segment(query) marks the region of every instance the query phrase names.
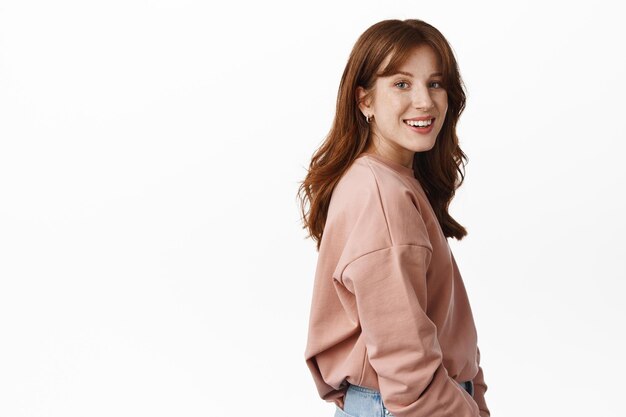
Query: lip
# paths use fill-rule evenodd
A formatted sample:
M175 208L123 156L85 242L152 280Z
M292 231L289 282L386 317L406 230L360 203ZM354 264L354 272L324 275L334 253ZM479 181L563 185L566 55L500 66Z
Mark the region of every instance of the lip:
M434 116L427 115L429 116L424 116L407 119L403 119L403 120L420 121L432 119L436 119L435 118Z
M422 134L429 134L434 128L434 124L435 126L434 119L433 122L426 128L417 127L411 126L405 123L402 123L414 132ZM421 119L405 119L408 120L426 120L423 118L419 118ZM426 118L427 121L430 118Z

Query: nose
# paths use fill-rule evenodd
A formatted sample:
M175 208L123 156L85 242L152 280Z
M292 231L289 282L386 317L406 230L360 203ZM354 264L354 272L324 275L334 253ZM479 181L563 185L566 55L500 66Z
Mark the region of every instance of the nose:
M424 109L429 109L433 107L434 103L431 97L430 92L427 87L422 86L414 89L414 93L412 99L412 103L415 108Z

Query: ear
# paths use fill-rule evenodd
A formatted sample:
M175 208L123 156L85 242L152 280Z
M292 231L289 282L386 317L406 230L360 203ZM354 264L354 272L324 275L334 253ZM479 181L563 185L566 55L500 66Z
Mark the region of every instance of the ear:
M362 86L358 86L356 90L356 95L359 108L365 117L371 113L371 98L367 98L367 92Z

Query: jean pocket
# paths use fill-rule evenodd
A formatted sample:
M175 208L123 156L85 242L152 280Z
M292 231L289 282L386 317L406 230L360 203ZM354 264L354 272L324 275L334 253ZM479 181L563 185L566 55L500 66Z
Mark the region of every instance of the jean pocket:
M347 413L339 407L340 406L335 405L336 409L335 412L334 417L357 417L359 416L354 416L350 414Z
M391 411L387 409L384 405L383 403L383 407L384 415L386 417L395 417L391 412Z

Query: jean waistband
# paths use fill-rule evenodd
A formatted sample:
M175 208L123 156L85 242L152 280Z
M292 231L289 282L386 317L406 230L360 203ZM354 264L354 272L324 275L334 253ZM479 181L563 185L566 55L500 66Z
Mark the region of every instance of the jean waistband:
M369 388L353 384L349 384L348 389L351 389L359 391L363 393L373 395L380 396L380 392L376 390ZM469 381L460 382L456 382L463 388L473 397L474 389L473 380L467 380Z

